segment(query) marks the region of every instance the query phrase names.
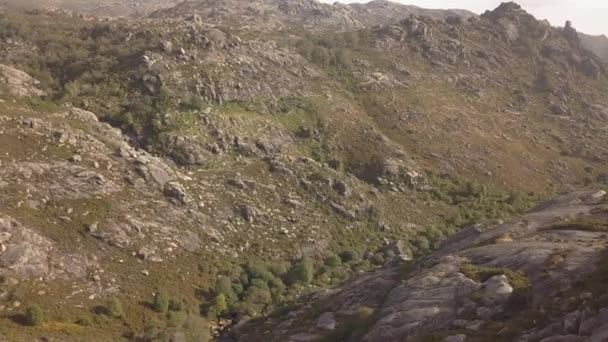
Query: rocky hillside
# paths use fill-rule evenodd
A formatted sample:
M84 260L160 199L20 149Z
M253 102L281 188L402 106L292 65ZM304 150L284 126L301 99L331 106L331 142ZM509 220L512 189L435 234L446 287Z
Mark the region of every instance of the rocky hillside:
M0 2L0 8L4 8L21 10L56 10L67 11L71 13L100 16L101 17L141 17L160 9L170 7L181 1L177 0L128 0L124 1L114 0L98 0L94 1L84 0L4 0Z
M584 46L591 51L595 53L605 61L608 61L608 38L604 35L599 36L595 36L580 34L580 38Z
M155 12L150 16L159 18L174 17L181 17L191 15L197 15L205 19L209 23L242 27L247 25L247 29L268 30L286 29L289 25L298 24L303 25L310 29L325 29L350 30L383 24L392 23L412 15L422 15L441 20L451 17L469 18L475 15L471 12L464 10L431 10L384 0L376 0L361 4L342 4L337 2L331 5L312 0L266 0L251 2L246 2L235 0L203 0L201 1L185 1L173 7Z
M288 338L341 340L366 338L372 340L459 333L452 322L477 325L480 339L507 326L507 338L536 334L560 313L576 311L568 306L527 328L512 320L514 313L537 314L528 297L549 298L557 289L534 277L550 251L572 244L576 267L592 270L603 240L603 200L585 193L557 201L555 213L546 208L519 218L543 199L578 189L603 188L608 180L606 120L608 115L606 64L584 47L573 27L555 28L537 20L512 2L477 17L454 11L417 15L414 8L378 1L365 5L329 5L303 0L217 1L185 2L143 18L103 19L54 11L0 13L0 340L202 341L218 336L253 341ZM546 214L565 224L567 208L576 197L582 203L578 209L594 222L593 228L554 229ZM445 299L440 289L419 295L415 284L442 284L470 284L465 296ZM482 305L485 288L513 289L516 309L499 302ZM420 302L421 315L389 314L413 310L406 298L416 296L433 300ZM451 313L452 302L470 299L465 313ZM343 309L315 311L321 297ZM367 318L352 323L362 328L349 328L350 312ZM275 318L288 311L303 324ZM492 240L497 231L506 236L504 245ZM317 331L318 317L324 314L323 325L332 329ZM536 239L545 249L524 249ZM557 267L553 279L562 279L565 271ZM534 251L539 259L520 261ZM563 288L578 291L574 280Z
M577 192L561 196L542 204L531 212L507 224L493 225L476 225L463 230L446 240L437 251L417 262L398 266L391 265L357 277L343 286L313 295L302 305L275 317L251 322L238 329L239 341L529 341L604 341L608 338L607 329L606 255L607 205L604 191L594 192Z

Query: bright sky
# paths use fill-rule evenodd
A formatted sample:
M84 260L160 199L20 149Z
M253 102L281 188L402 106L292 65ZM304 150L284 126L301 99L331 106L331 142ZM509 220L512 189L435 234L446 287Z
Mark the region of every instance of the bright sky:
M538 19L547 19L555 26L563 26L566 20L571 20L575 28L579 31L590 34L604 34L608 35L608 0L518 0L517 3ZM449 8L466 9L480 14L489 9L494 9L503 1L499 0L395 0L398 2L414 5L425 8ZM356 2L368 2L364 0L338 0L341 2L349 3ZM322 2L331 3L335 2L335 0L321 0Z

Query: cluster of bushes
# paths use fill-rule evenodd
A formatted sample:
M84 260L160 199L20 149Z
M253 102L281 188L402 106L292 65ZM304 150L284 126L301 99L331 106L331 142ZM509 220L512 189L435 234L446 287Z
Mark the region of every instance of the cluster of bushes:
M146 52L158 49L160 38L149 30L144 30L135 32L119 23L88 22L78 18L67 17L57 18L49 18L42 14L11 14L0 14L0 38L31 44L37 48L32 53L21 55L17 59L7 61L16 65L40 81L50 100L58 103L69 102L94 111L104 119L115 125L144 137L153 136L158 132L162 116L173 102L167 91L161 87L153 93L141 82L142 69L137 67L141 63L141 58ZM183 105L189 108L198 108L201 104L195 99L189 99Z
M209 301L203 307L209 318L229 317L236 314L254 316L268 313L295 300L302 294L314 288L331 286L340 284L358 271L369 271L375 266L382 265L395 254L387 253L368 254L364 259L358 251L347 249L338 254L332 254L321 260L306 258L293 262L275 262L269 263L251 262L241 266L233 274L220 277L211 292Z
M31 304L26 311L24 317L24 324L31 326L39 326L43 324L46 320L44 310L37 304ZM121 301L116 297L111 297L108 303L101 311L109 317L117 319L124 317L124 312ZM75 323L82 326L89 326L93 323L89 316L83 316L77 319Z
M184 301L170 297L165 291L160 291L155 294L149 307L160 316L147 322L144 328L143 340L148 341L166 341L171 336L178 332L183 333L187 340L206 341L210 339L209 334L208 324L199 314L198 310L189 310Z
M433 189L427 196L431 199L444 202L449 205L457 207L457 214L451 219L450 224L456 227L463 227L475 224L491 221L506 220L515 215L521 214L529 210L539 201L540 197L536 194L519 192L515 191L507 192L484 185L472 183L444 175L431 177L431 182Z

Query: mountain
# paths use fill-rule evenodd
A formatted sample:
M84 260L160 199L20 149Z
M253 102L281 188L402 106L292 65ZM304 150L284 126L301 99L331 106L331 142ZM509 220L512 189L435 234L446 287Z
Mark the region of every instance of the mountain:
M83 14L100 16L105 17L120 17L143 16L162 8L170 7L178 3L178 0L127 0L123 1L113 0L98 0L94 1L82 0L4 0L0 2L0 8L5 8L21 10L33 10L37 9L52 10L60 10Z
M595 53L605 61L608 61L608 39L605 35L595 36L580 34L580 38L584 46L591 51Z
M466 18L474 16L474 13L464 10L431 10L384 0L376 0L363 4L342 4L337 2L332 5L323 3L313 0L266 0L251 2L246 2L235 0L220 1L216 0L202 0L200 1L185 1L171 8L163 9L151 14L152 17L181 17L194 14L199 15L210 23L237 26L251 26L255 29L277 29L286 25L303 24L309 29L316 27L322 29L329 26L335 29L348 30L395 22L411 15L423 15L442 20L451 17L459 17Z
M6 7L0 19L0 340L118 341L202 341L214 339L249 341L322 340L461 339L485 340L501 331L504 340L538 340L570 334L571 340L584 340L603 331L603 256L606 219L602 189L608 181L608 111L606 63L586 49L573 27L556 28L537 20L515 3L506 3L480 16L451 11L430 11L379 1L364 5L328 5L305 0L203 1L180 3L139 17L106 18L54 10L18 11ZM465 293L455 298L444 291L465 284ZM504 301L483 302L493 289Z

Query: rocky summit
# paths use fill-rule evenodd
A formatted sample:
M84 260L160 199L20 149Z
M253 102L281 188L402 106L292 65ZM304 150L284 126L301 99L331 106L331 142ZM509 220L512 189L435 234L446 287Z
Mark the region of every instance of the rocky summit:
M282 341L608 341L606 245L608 230L608 98L608 76L603 40L577 31L575 22L554 28L511 1L479 15L463 10L431 10L380 0L362 4L327 4L312 0L90 1L5 1L0 4L0 341Z

